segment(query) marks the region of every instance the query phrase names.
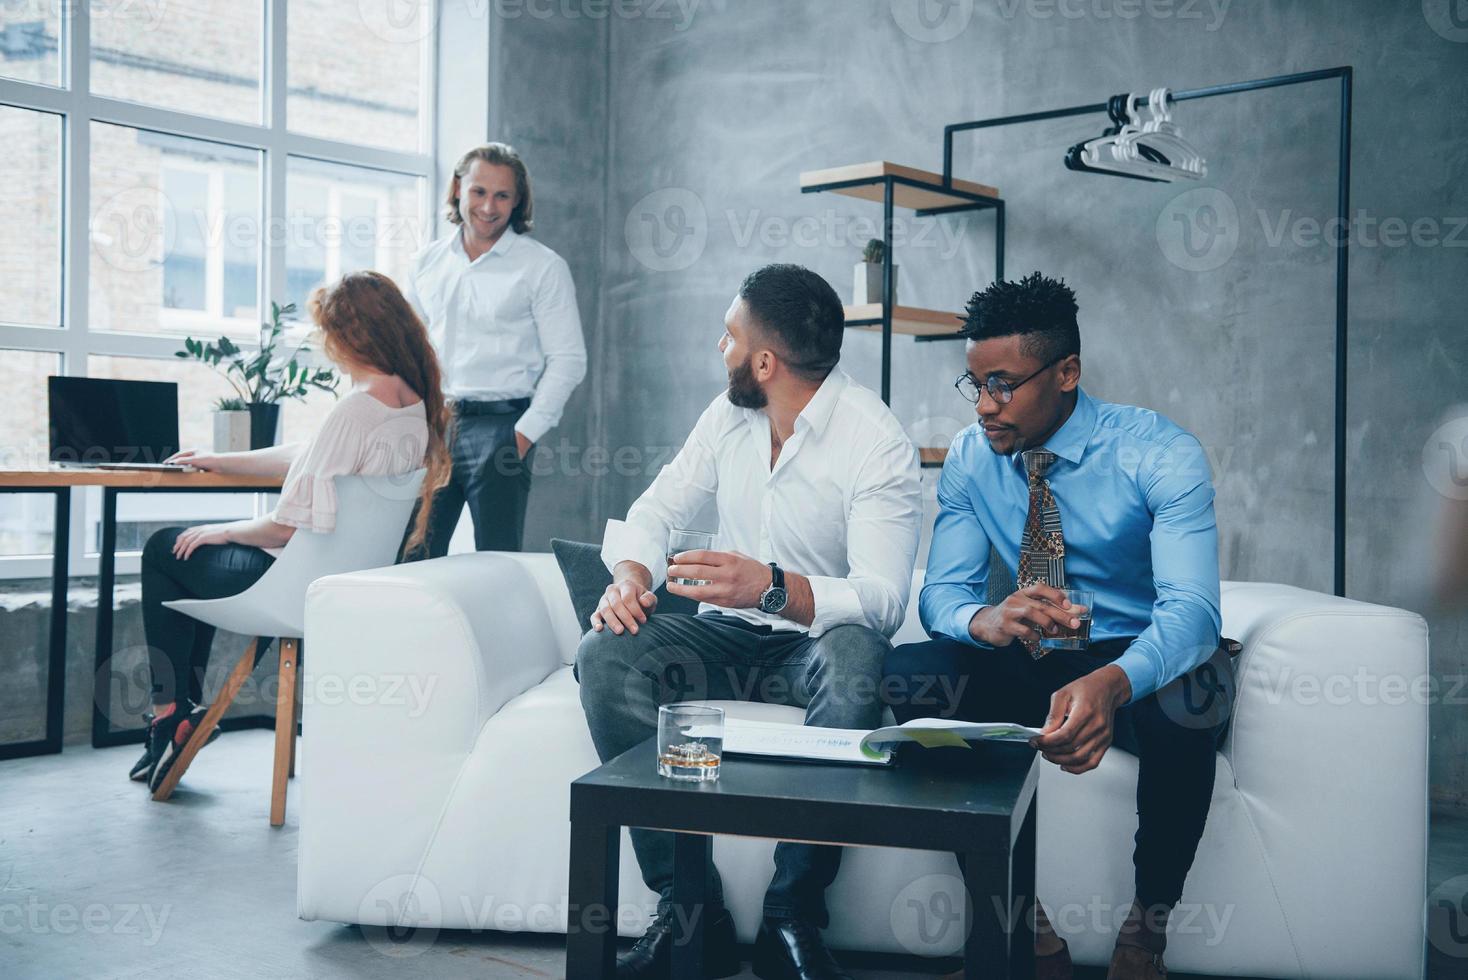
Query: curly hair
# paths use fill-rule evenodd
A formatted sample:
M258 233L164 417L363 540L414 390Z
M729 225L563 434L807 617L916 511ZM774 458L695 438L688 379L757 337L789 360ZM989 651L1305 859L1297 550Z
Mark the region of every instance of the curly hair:
M967 304L961 334L971 340L979 340L1021 334L1021 352L1047 363L1072 354L1080 354L1080 345L1075 294L1062 280L1052 279L1036 271L1016 282L1000 280L973 294Z
M419 550L426 536L430 506L434 493L448 481L452 470L447 436L452 417L443 396L440 366L425 326L391 278L371 270L346 274L334 284L314 290L308 304L309 314L322 331L324 353L336 363L353 362L402 379L423 400L428 428L428 443L425 458L427 473L421 487L415 522L404 548L405 554Z

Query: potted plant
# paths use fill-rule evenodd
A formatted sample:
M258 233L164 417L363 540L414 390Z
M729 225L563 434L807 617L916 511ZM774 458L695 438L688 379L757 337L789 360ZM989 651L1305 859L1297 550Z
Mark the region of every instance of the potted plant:
M259 349L253 353L245 351L227 337L221 336L216 342L206 342L187 337L184 350L176 352L177 357L197 360L221 372L237 393L238 399L225 400L232 405L237 401L249 415L249 449L258 449L274 445L277 437L280 401L293 398L304 398L312 388L334 393L339 379L331 369L305 366L297 359L310 351L303 342L287 357L277 356L276 348L285 329L281 318L295 311L294 303L283 306L271 302L271 320L261 326ZM216 442L219 423L216 419Z
M882 270L885 247L884 240L874 238L869 240L863 251L863 260L854 266L854 280L853 303L858 305L882 302ZM892 268L892 280L893 301L895 305L898 267L894 264Z
M251 428L250 423L251 417L245 402L239 398L222 398L216 403L213 415L213 448L215 452L234 452L250 449Z

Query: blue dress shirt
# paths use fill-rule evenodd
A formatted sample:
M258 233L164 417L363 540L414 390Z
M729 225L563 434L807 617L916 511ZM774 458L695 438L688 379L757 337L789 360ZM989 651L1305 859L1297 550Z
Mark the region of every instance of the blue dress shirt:
M1146 409L1096 401L1079 388L1073 412L1043 446L1058 457L1046 473L1062 519L1067 587L1095 592L1091 639L1136 638L1116 662L1129 678L1133 701L1146 697L1207 659L1218 645L1221 627L1218 546L1210 471L1202 446L1195 437L1162 415ZM1028 509L1028 483L1019 454L995 454L981 428L975 424L956 435L942 470L937 491L939 505L920 602L920 620L930 636L988 648L967 632L972 616L985 605L991 544L1014 572Z

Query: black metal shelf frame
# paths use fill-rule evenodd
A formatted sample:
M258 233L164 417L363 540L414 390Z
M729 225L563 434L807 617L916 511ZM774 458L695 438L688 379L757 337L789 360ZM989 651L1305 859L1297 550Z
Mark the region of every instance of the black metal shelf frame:
M893 291L892 286L894 189L897 183L966 199L967 203L928 209L915 209L915 216L929 216L968 211L995 210L995 279L1002 279L1004 267L1004 202L1002 198L980 194L952 186L951 174L945 175L942 185L898 175L887 174L880 177L852 179L812 185L801 188L803 193L833 192L856 186L883 185L883 265L882 314L880 318L848 321L847 326L880 325L882 329L881 356L881 398L890 406ZM963 336L956 331L950 335L918 335L913 340L926 342L960 340Z

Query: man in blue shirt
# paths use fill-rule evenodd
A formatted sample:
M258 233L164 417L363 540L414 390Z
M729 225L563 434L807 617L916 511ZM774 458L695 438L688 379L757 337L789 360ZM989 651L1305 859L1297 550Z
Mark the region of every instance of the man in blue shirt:
M1097 401L1082 391L1076 299L1067 285L1036 273L1018 282L998 282L971 297L965 321L967 370L955 385L974 404L979 421L955 437L939 479L937 515L919 611L931 642L903 645L889 657L884 686L894 692L959 691L951 704L930 697L894 698L898 721L929 715L1040 725L1044 734L1032 741L1046 760L1073 774L1094 770L1113 741L1139 758L1135 899L1117 942L1108 979L1161 977L1167 915L1179 897L1207 817L1215 775L1215 754L1228 704L1228 655L1220 650L1220 588L1213 490L1204 451L1196 438L1155 411ZM1070 977L1069 953L1036 903L1036 977ZM990 605L991 548L1016 575L1018 590ZM1048 649L1041 642L1077 630L1084 612L1091 613L1089 641L1083 649ZM1091 610L1067 603L1062 588L1094 593Z

